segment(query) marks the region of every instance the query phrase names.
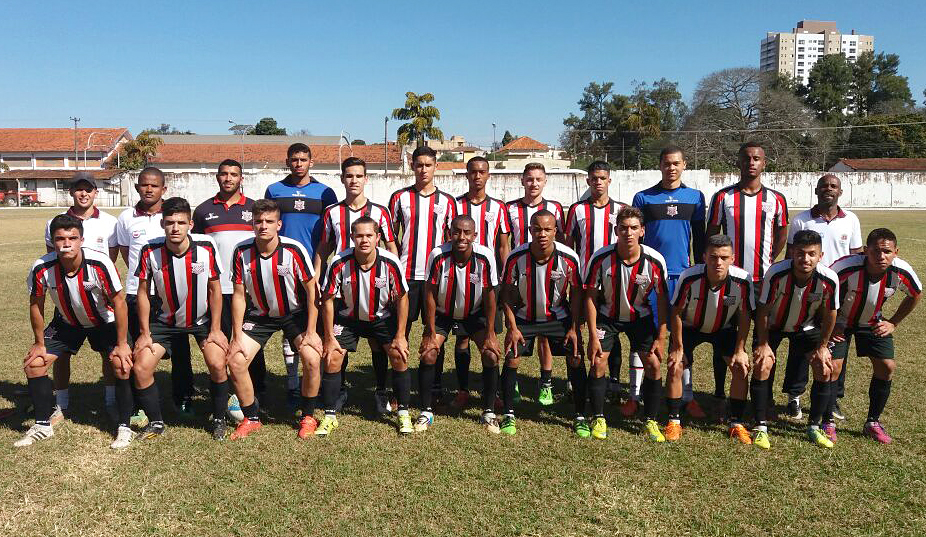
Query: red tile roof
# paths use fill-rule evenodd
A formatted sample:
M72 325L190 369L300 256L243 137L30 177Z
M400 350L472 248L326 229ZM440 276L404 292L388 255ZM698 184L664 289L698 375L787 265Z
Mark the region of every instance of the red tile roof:
M926 171L926 158L878 158L856 159L848 159L844 158L839 160L845 165L857 171Z
M158 152L149 162L153 164L165 163L197 163L216 164L226 158L241 159L242 146L237 144L163 144L158 148ZM281 168L285 166L286 152L289 145L251 144L243 144L243 163L262 163L268 166ZM383 163L384 149L382 144L365 145L343 146L340 153L342 159L352 156L361 158L371 165ZM311 148L314 164L340 164L338 146L334 145L312 145ZM392 143L387 146L389 165L399 165L402 151L396 144Z
M466 163L462 161L450 162L442 162L440 161L436 163L436 170L447 170L466 169Z
M0 128L0 152L57 152L74 150L75 134L74 129L70 128ZM110 150L118 138L124 134L129 140L133 138L126 128L77 128L77 146L79 151L83 151L91 134L95 133L90 141L91 145L88 149L97 151Z
M69 180L73 178L76 172L72 170L12 170L0 174L0 180L15 180L50 179ZM123 173L123 170L117 169L108 169L104 170L80 170L91 173L94 179L99 180L108 180L117 175Z
M499 152L515 150L527 151L534 150L545 151L550 148L546 145L526 136L522 136L513 140L501 148Z

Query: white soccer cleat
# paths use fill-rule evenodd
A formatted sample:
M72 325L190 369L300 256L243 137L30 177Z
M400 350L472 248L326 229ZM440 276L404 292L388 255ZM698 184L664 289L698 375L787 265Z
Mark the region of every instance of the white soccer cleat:
M110 447L115 450L120 450L128 447L134 438L134 434L130 427L120 426L117 431L115 440L111 443Z
M14 443L14 447L24 447L29 446L40 440L46 439L54 435L54 431L51 425L45 425L35 424L28 430L22 438Z

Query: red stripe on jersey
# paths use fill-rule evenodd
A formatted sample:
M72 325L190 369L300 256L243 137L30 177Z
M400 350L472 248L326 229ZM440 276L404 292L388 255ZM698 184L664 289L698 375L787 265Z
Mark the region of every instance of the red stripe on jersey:
M641 252L640 258L631 270L627 284L627 297L629 309L629 316L630 320L635 320L637 317L637 313L633 305L634 303L634 295L637 287L636 282L636 278L643 263L643 256Z
M549 305L552 301L552 297L554 290L554 285L552 281L552 274L553 262L556 255L555 250L553 254L554 258L549 259L546 266L545 283L545 293L544 310L546 319L550 319L552 316L552 312L549 307Z
M696 309L693 325L696 328L700 331L702 329L702 325L704 321L705 313L707 306L708 291L707 278L705 274L705 277L701 278L700 293L700 299Z
M911 296L918 296L917 287L913 283L911 279L902 271L897 271L898 278L907 288L910 292Z
M755 239L758 243L754 252L754 260L753 258L754 269L752 273L754 278L759 278L763 273L762 255L760 254L764 241L764 237L762 233L762 216L764 213L762 206L763 194L768 191L764 189L756 196L755 221Z
M194 318L194 306L193 302L194 294L193 288L195 284L192 272L192 251L188 251L185 256L185 275L187 280L186 297L186 327L192 326ZM191 250L195 248L195 244L191 244Z
M725 298L727 289L726 282L724 282L718 292L715 321L712 328L712 333L716 333L720 328L725 319L726 315L724 315L724 298ZM704 278L705 284L707 281L706 274Z
M347 222L348 218L349 219L347 207L344 205L339 205L338 209L340 214L340 219L339 223L341 228L340 235L340 242L337 246L341 252L347 248L347 244L349 232Z
M84 275L84 269L79 268L76 275L77 277L78 290L80 294L81 302L90 322L95 326L99 325L100 321L93 307L84 285L85 280Z
M233 223L229 224L224 224L211 226L204 228L204 233L208 234L216 232L229 231L251 231L254 229L251 225L239 223Z
M33 284L33 296L44 296L45 292L45 288L43 283L42 283L45 272L47 272L47 267L43 267L36 272L35 277Z
M741 266L745 266L743 247L744 235L740 224L742 223L741 210L741 206L740 201L742 196L739 194L733 195L734 211L733 220L736 227L736 237L734 241L735 255L735 260L734 264ZM753 276L754 280L757 276Z
M869 325L875 324L878 313L880 313L883 303L885 299L885 291L887 279L886 275L882 277L879 286L878 297L876 302L876 306L874 310L871 318L867 321ZM858 303L858 296L856 300Z
M377 268L379 265L379 258L373 264L370 270L369 281L369 295L368 308L369 310L367 319L371 321L375 319L376 311L374 305L376 302L375 296L377 292L376 282L377 274ZM358 312L358 319L359 317L359 310Z
M161 256L162 274L162 278L164 282L164 288L165 298L167 302L168 309L165 313L167 314L167 324L173 326L175 322L174 314L178 307L173 301L174 289L174 270L165 245L164 247L160 248ZM149 282L149 289L153 282L153 275Z

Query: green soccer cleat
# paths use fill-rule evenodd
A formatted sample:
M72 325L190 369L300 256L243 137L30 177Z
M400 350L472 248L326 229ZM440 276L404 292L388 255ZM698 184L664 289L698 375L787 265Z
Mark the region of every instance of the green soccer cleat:
M645 424L645 430L650 440L659 443L665 442L665 438L663 434L660 430L659 424L654 420L647 420Z
M315 436L326 437L330 435L339 425L339 423L336 416L326 414L323 418L321 422L313 432Z
M502 419L500 426L500 432L509 435L515 435L517 431L516 428L516 420L514 416L507 415Z
M607 425L605 417L597 417L593 420L593 424L591 430L591 434L594 438L599 439L607 439Z
M809 440L818 446L826 448L830 448L835 447L833 443L826 435L821 429L809 427L807 430L807 436Z
M580 438L587 438L591 435L591 431L587 422L586 418L579 417L574 420L573 425L573 430L576 436Z
M399 433L403 435L407 435L413 433L414 429L410 415L406 412L404 413L400 413L397 418L398 422Z
M754 444L759 447L767 450L770 449L770 445L769 436L766 431L759 430L754 432L753 443Z
M130 427L137 429L143 429L149 424L149 420L143 409L142 411L140 408L135 414L131 416L130 421Z
M549 406L554 404L554 399L553 395L552 386L541 386L539 392L538 397L538 401L541 405L545 406Z

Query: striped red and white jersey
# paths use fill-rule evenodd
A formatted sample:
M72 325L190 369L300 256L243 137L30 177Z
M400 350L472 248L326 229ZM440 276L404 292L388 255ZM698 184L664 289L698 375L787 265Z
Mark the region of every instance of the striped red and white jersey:
M215 243L208 235L190 233L189 238L189 248L182 255L174 255L167 247L165 237L156 238L141 248L136 276L141 280L147 280L150 287L160 299L161 305L157 315L158 319L169 326L190 327L203 324L207 321L208 311L208 285L210 281L219 279L222 272Z
M353 248L342 251L328 265L322 286L323 297L334 297L338 299L335 307L337 316L368 322L389 317L394 314L394 302L408 291L408 285L403 275L401 261L387 250L377 247L376 252L376 259L369 269L363 270L355 257Z
M793 275L791 259L787 259L771 265L763 280L759 301L760 305L765 304L769 305L769 330L779 331L789 333L812 329L818 326L816 315L824 309L836 310L839 306L839 287L837 274L822 264L817 265L809 280L802 286L798 286Z
M553 213L556 218L558 232L563 232L564 228L564 212L562 206L559 202L545 199L533 206L528 205L521 199L511 201L506 204L507 214L509 222L509 228L511 231L511 245L513 249L531 241L530 231L530 219L538 210L545 209Z
M711 287L703 263L688 268L682 272L676 285L671 302L672 308L681 305L681 318L684 326L708 334L715 333L722 329L736 327L737 315L750 316L755 307L753 302L752 281L747 271L735 266L730 266L727 278L716 288Z
M351 237L351 226L353 222L362 216L368 216L378 223L381 229L382 238L385 243L394 242L395 238L390 213L384 206L368 201L365 205L359 209L355 210L349 207L346 202L337 203L326 208L323 214L323 227L321 241L332 246L332 252L337 253L355 246Z
M427 259L432 249L442 243L453 219L456 215L456 203L454 198L438 189L426 196L419 193L412 185L392 194L389 204L389 208L397 232L401 226L402 238L399 251L405 279L409 281L424 281L427 276Z
M478 244L489 248L492 252L496 252L496 241L499 234L510 234L509 223L504 202L491 197L486 197L482 202L477 204L470 201L466 194L456 197L457 215L470 215L476 223L477 237Z
M719 190L713 197L710 204L708 226L720 226L723 233L732 238L734 253L734 264L746 270L755 282L761 281L774 260L772 253L776 229L788 226L788 211L786 197L781 193L763 186L756 194L747 194L737 184Z
M253 308L250 312L254 315L278 318L303 310L306 306L306 296L302 285L315 277L314 267L304 246L300 241L279 235L277 248L266 257L260 254L254 237L243 241L235 248L232 265L232 283L243 285L250 299Z
M528 243L523 244L510 253L505 265L502 281L507 285L516 286L520 304L513 305L516 317L529 322L541 322L567 319L570 315L569 293L581 293L581 272L578 256L573 250L561 243L554 241L554 251L550 259L541 264L536 261ZM579 299L578 294L572 299Z
M628 265L619 258L616 243L604 247L595 252L588 264L584 279L585 289L598 289L598 312L614 321L627 322L653 314L649 299L650 293L654 291L669 298L666 278L667 274L665 260L657 250L641 244L640 257L633 263Z
M30 296L43 296L50 295L57 311L67 324L88 328L98 326L115 321L114 311L110 303L109 298L123 289L118 272L108 255L87 247L83 247L83 262L76 273L69 276L59 262L56 251L51 252L38 259L33 265L27 280L27 286Z
M617 236L615 227L617 214L626 204L611 199L608 203L601 207L597 207L589 200L577 202L570 207L566 221L565 234L572 238L574 248L579 255L583 267L587 265L593 254L603 247L615 243Z
M437 287L436 304L437 313L458 320L466 319L472 315L482 312L483 297L486 290L494 288L498 283L494 252L485 246L474 244L471 257L461 265L455 262L452 242L448 242L433 250L429 258L428 282Z
M884 303L899 290L909 296L916 297L922 292L922 287L917 275L908 263L896 257L881 278L871 281L865 266L866 255L862 254L852 254L839 259L830 267L837 275L839 280L840 306L837 322L849 328L874 325L881 320L881 314Z

